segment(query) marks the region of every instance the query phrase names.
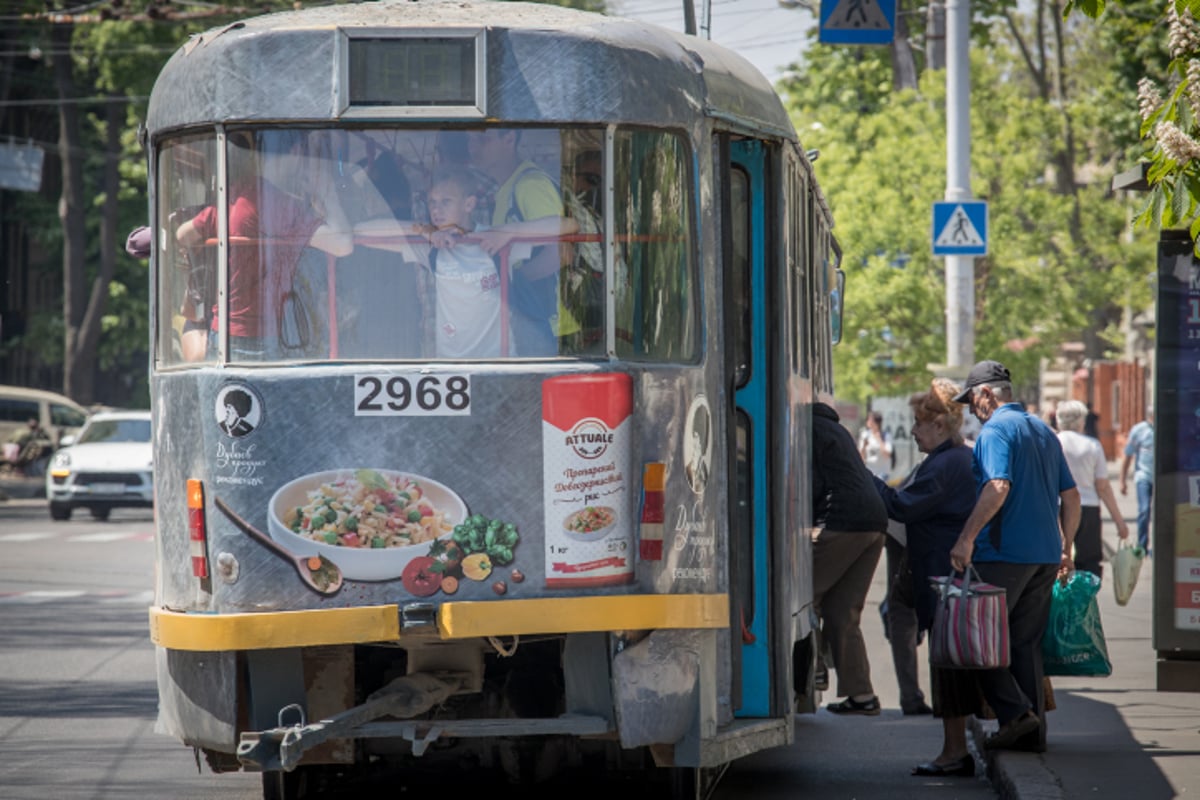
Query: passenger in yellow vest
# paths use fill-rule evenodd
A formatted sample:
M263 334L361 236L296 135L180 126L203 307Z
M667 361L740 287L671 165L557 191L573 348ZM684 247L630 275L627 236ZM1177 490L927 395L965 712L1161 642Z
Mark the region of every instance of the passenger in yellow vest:
M489 129L469 132L467 141L472 165L497 183L490 225L497 227L510 223L565 216L562 196L552 178L532 161L520 159L518 149L521 131L509 129ZM578 322L559 302L559 273L562 267L559 249L555 244L536 246L528 259L509 262L510 276L509 305L517 356L550 356L559 353L558 338L577 333L580 329Z

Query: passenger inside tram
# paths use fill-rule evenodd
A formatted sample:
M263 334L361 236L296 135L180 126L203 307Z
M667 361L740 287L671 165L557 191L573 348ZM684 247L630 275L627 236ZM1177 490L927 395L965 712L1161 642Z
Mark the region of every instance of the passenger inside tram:
M501 275L494 258L518 237L550 237L577 232L578 226L571 218L549 216L529 221L513 221L497 226L477 226L473 216L478 200L479 187L471 173L463 166L440 167L434 174L427 195L430 223L384 219L360 223L355 230L358 240L369 246L389 249L397 243L396 236L427 236L430 244L426 263L433 278L435 301L435 356L441 358L489 358L513 353L512 347L505 352L505 329L500 287ZM522 355L518 343L515 354Z
M345 129L306 131L232 131L225 137L228 196L228 360L232 362L308 359L388 359L527 357L603 353L607 291L602 243L602 130ZM171 311L159 322L164 365L215 360L218 340L218 169L221 142L213 132L185 136L162 153L159 179L164 229L158 264L160 307ZM496 276L480 296L497 293L503 263L509 276L506 348L498 339L489 346L462 346L464 335L448 336L446 252L469 245L482 248ZM457 171L470 213L440 226L453 230L432 243L432 175ZM618 273L628 273L618 255Z
M376 248L360 246L338 261L336 288L337 325L340 332L339 356L347 358L420 358L426 353L423 343L424 318L429 314L423 301L426 288L420 265L425 257L412 252L389 253ZM361 138L366 152L349 169L348 190L342 193L343 208L352 222L374 219L415 220L412 184L405 172L409 167L404 156L374 138L365 135Z
M303 251L310 246L340 258L353 250L352 230L335 187L334 176L312 166L309 135L301 131L273 130L253 135L231 135L228 148L231 195L228 218L230 243L228 291L230 360L264 360L282 356L288 303L295 298L294 282ZM175 230L176 241L185 248L217 238L218 214L216 206L210 204ZM183 349L185 354L203 352L193 339L205 334L200 330L185 331ZM211 340L218 327L214 308L209 333Z

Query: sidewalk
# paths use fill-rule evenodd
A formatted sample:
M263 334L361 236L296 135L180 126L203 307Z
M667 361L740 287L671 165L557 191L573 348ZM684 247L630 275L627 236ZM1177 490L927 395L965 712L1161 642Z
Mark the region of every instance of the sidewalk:
M45 497L45 477L21 478L6 478L0 479L0 502L15 500Z
M1058 708L1048 714L1048 746L1046 754L1003 752L988 756L993 782L1002 797L1018 800L1070 800L1074 798L1160 800L1200 794L1200 693L1156 692L1156 654L1152 646L1153 569L1149 559L1143 566L1133 597L1124 608L1116 604L1107 563L1099 600L1113 674L1106 678L1052 678ZM1129 496L1116 495L1132 537L1136 537L1136 499L1131 488ZM1117 545L1116 529L1102 508L1106 552ZM873 670L889 677L885 652L871 652ZM1116 492L1119 482L1119 461L1110 465L1110 479ZM975 725L976 736L994 730L994 721Z

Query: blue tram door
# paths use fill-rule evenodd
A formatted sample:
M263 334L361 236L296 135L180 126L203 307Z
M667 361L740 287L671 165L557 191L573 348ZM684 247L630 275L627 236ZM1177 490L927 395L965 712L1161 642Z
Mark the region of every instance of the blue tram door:
M734 402L728 422L733 497L730 502L730 588L734 706L738 717L774 717L772 704L773 665L769 575L769 415L770 407L767 324L770 317L766 276L768 221L770 214L766 148L761 141L718 139L721 167L718 180L724 181L717 194L723 200L722 234L725 284L727 374Z

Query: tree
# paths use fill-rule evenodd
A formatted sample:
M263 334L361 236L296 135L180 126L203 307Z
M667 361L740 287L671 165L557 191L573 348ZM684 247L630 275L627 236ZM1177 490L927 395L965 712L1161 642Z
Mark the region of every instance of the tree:
M1064 342L1083 338L1089 357L1102 358L1118 341L1117 326L1127 302L1139 309L1150 301L1143 275L1151 261L1147 244L1124 245L1125 209L1111 197L1107 181L1122 145L1105 131L1113 96L1119 96L1113 62L1097 51L1095 25L1064 25L1053 3L1041 2L1026 16L1005 5L992 6L989 23L976 28L972 60L973 194L990 202L990 254L976 262L977 352L1001 358L1020 374L1037 375L1038 362ZM849 398L906 392L927 386L929 365L945 358L943 265L930 251L930 206L944 194L944 73L924 69L916 91L894 91L886 50L812 46L802 67L782 82L805 146L822 151L815 169L837 218L836 232L846 254L848 279L844 344L835 352L840 394Z
M126 231L146 220L146 164L135 134L154 80L167 58L192 32L227 20L297 7L293 0L257 0L252 6L232 0L200 4L171 0L104 0L84 6L82 11L69 10L63 1L23 0L9 4L8 13L22 15L16 31L41 52L49 75L56 104L58 199L56 212L35 196L15 201L33 214L26 232L62 254L63 307L34 313L24 335L5 349L36 350L44 361L63 364L63 391L84 403L99 400L122 402L148 397L144 389L128 388L117 399L97 390L97 370L140 376L134 382L144 388L149 305L147 265L130 260L121 249ZM14 73L12 54L0 55L0 97L7 97ZM604 12L604 0L559 0L554 4ZM302 5L326 5L326 0L306 0Z
M1137 106L1141 120L1141 137L1146 148L1141 161L1150 190L1147 202L1137 221L1147 227L1187 227L1200 255L1200 137L1200 0L1168 0L1165 15L1169 61L1165 71L1150 69L1138 79ZM1141 4L1133 3L1108 6L1105 0L1067 0L1063 16L1075 9L1096 20L1109 9L1115 25L1127 18L1130 10L1138 11Z
M61 251L63 298L61 315L43 312L41 317L59 320L57 325L35 319L31 331L61 330L61 349L46 351L49 358L62 360L64 392L85 403L98 400L95 384L98 369L122 368L142 373L148 336L148 283L145 265L132 263L121 252L124 231L146 219L145 169L125 166L141 159L132 131L137 128L132 99L147 96L154 76L185 34L178 22L196 17L195 13L173 16L164 5L150 4L145 11L128 9L118 0L93 6L91 15L77 16L31 2L23 32L33 40L49 43L44 50L56 101L60 232L56 242Z

